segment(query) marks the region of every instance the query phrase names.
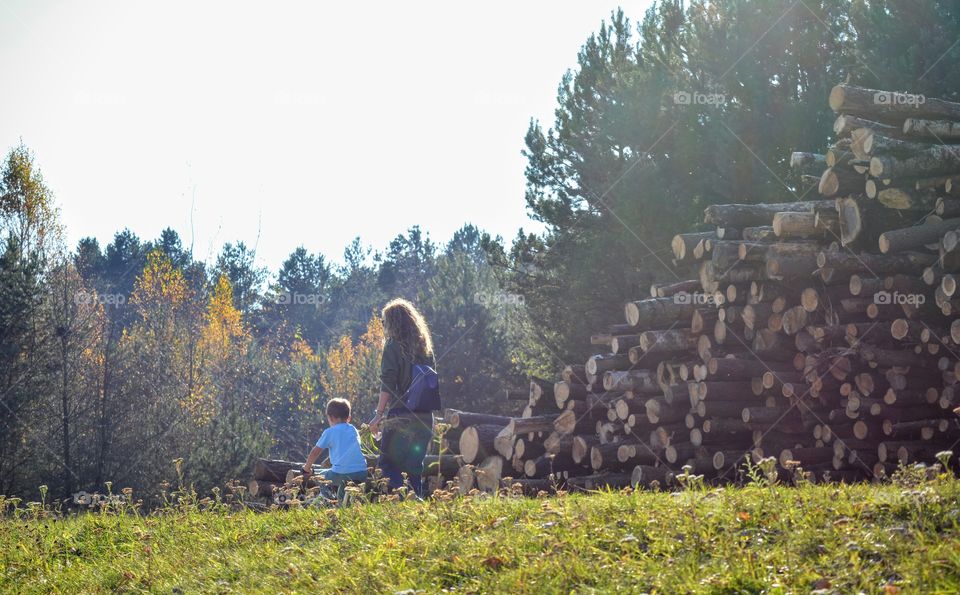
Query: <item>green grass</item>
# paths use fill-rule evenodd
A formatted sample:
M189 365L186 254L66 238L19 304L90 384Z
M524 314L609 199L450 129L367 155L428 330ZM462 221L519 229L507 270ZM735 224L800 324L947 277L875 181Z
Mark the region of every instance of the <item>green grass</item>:
M910 484L719 488L670 493L654 492L580 494L546 498L480 497L440 501L369 504L340 510L202 511L195 506L172 507L148 516L91 513L50 519L21 509L0 522L0 592L99 592L104 591L199 592L393 592L407 589L467 592L523 592L806 593L816 588L838 593L955 593L960 591L960 481L943 476Z

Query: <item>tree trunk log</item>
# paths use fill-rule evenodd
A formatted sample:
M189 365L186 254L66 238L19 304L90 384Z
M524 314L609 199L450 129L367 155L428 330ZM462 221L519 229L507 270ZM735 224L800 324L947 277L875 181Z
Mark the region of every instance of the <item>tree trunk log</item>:
M953 145L934 145L928 150L914 154L906 158L899 158L891 156L884 156L872 157L870 161L869 172L872 177L885 179L930 177L941 175L951 175L960 172L960 147Z
M960 122L945 120L931 120L914 117L907 117L903 123L902 132L909 137L924 138L928 138L932 141L941 142L948 142L952 140L960 141Z
M494 415L482 413L467 412L450 409L447 409L444 416L446 422L453 428L464 428L477 425L494 425L503 426L510 422L511 418L507 416Z
M827 281L837 278L847 277L853 274L865 274L886 275L915 272L933 264L937 260L937 256L913 252L907 252L895 254L879 255L864 254L855 255L848 252L832 251L820 252L817 262L820 268L830 270Z
M804 202L765 204L748 205L740 204L710 205L706 208L704 219L706 223L726 227L746 228L771 225L774 215L779 212L812 212L816 206L828 206L827 201L808 201Z
M956 218L885 232L879 236L879 248L882 253L897 252L913 248L919 248L929 244L936 244L944 233L960 228L960 218Z
M650 329L660 327L666 328L676 322L689 319L695 307L691 299L689 303L682 303L674 297L668 297L629 302L625 307L626 322L633 327L641 327L645 329Z
M495 425L486 424L482 425L470 426L462 432L459 443L460 454L463 458L464 462L470 464L481 460L496 453L494 442L497 436L506 425Z
M925 98L921 101L919 96L904 93L869 89L843 83L835 86L831 91L829 98L829 104L833 112L847 114L853 113L881 121L901 121L905 118L922 118L960 120L960 104L935 98Z

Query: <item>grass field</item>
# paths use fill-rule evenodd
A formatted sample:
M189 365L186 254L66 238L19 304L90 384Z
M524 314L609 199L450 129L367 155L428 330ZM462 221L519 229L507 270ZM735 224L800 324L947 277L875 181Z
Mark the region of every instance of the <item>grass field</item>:
M55 517L21 505L14 511L6 501L6 518L0 524L0 592L303 592L393 592L406 590L476 592L785 593L789 592L960 593L960 481L946 475L923 480L919 472L885 485L812 485L789 487L754 484L739 488L690 488L676 493L643 491L561 495L545 498L490 496L360 505L342 509L278 510L262 513L206 504L179 504L149 515L97 513Z

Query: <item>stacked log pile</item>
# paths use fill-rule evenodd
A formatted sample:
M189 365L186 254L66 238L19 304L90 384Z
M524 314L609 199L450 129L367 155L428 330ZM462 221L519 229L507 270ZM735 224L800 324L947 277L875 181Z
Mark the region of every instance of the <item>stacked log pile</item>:
M718 482L737 479L746 460L775 457L785 478L796 465L818 480L862 480L889 474L898 463L933 462L938 452L956 447L960 434L955 413L960 372L960 293L960 104L839 84L830 95L830 105L837 113L836 140L825 154L793 153L790 164L800 181L816 183L817 199L771 204L712 205L704 213L711 230L677 235L672 242L676 270L694 273L651 288L650 297L625 304L625 319L591 338L599 352L584 364L567 366L555 381L532 379L523 417L511 418L454 412L446 416L452 435L444 443L458 456L460 489L495 489L506 476L529 492L558 488L667 484L684 468Z
M785 479L798 467L817 480L865 480L890 474L899 463L934 462L938 452L956 448L960 435L955 409L960 405L960 291L960 104L905 94L870 90L843 84L833 89L828 102L837 115L834 142L824 154L793 153L790 162L803 192L789 203L712 205L705 210L704 223L713 229L676 235L672 242L675 279L650 287L650 296L625 304L624 319L590 338L597 353L582 364L566 366L555 379L531 379L528 394L507 391L507 399L527 401L520 418L449 410L445 413L439 453L427 462L438 486L453 480L462 492L518 486L525 492L632 486L669 486L683 469L718 483L740 478L745 462L774 457Z

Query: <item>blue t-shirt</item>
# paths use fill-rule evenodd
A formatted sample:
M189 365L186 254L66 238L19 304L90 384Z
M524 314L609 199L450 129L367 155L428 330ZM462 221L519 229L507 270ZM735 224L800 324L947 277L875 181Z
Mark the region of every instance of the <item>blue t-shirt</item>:
M320 448L329 449L329 456L332 467L331 472L344 474L367 471L367 464L361 450L359 435L355 427L349 423L343 422L332 426L324 431L316 444Z

